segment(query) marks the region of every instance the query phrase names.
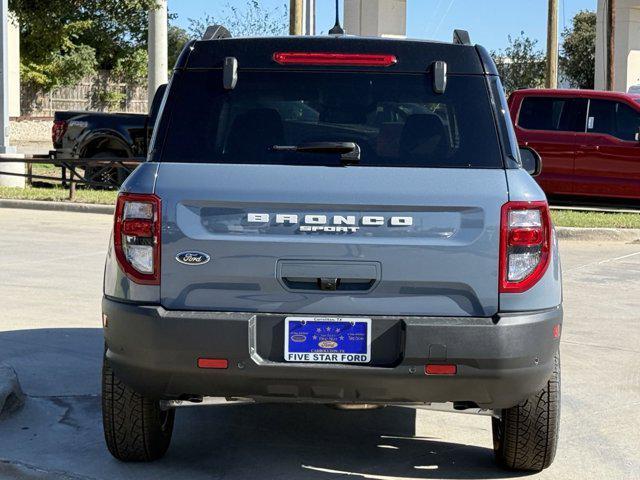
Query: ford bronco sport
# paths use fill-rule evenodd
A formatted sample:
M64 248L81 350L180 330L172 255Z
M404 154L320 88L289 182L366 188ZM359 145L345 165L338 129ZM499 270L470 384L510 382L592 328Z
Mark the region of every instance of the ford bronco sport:
M474 408L491 412L496 460L510 469L541 470L552 463L558 436L560 384L559 347L562 309L560 261L545 196L529 173L539 172L539 156L519 151L496 67L484 48L469 43L459 31L453 43L349 37L228 38L226 34L190 43L181 54L163 99L147 159L126 181L119 194L104 278L103 320L106 345L103 374L103 418L107 446L116 459L143 462L161 457L169 447L176 406L211 403L216 399L359 405L452 403L456 409Z

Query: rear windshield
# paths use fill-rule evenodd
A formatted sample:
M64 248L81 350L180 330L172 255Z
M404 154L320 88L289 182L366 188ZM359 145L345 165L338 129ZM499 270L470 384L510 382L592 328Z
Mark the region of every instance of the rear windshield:
M221 70L179 72L172 90L170 120L162 150L162 161L174 162L307 165L341 165L340 153L283 151L273 146L299 146L314 142L354 142L360 149L360 166L415 167L502 168L502 161L485 80L482 76L449 76L446 94L438 95L433 92L431 78L426 74L404 74L341 72L244 71L240 69L236 88L229 91L223 90Z

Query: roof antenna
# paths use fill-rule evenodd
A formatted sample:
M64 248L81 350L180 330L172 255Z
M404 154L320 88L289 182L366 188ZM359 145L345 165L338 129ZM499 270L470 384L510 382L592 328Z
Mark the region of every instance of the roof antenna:
M330 29L328 33L331 35L344 35L345 33L344 29L341 27L339 19L339 0L336 0L335 5L336 3L336 10L335 25Z

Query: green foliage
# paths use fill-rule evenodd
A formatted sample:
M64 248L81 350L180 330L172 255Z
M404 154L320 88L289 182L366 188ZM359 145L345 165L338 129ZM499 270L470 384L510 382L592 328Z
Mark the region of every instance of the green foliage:
M182 28L171 24L168 28L168 65L169 69L173 69L178 57L184 46L191 38L188 32Z
M288 25L289 21L287 3L283 4L283 8L266 9L260 5L258 0L246 0L243 8L227 3L225 7L226 11L219 17L214 17L207 14L203 17L198 19L189 19L189 30L193 37L200 38L206 30L207 26L217 24L224 25L235 37L248 36L267 36L286 35L288 31Z
M155 0L9 0L9 7L20 22L21 55L22 71L25 75L24 80L37 86L46 91L61 85L68 85L89 74L94 73L96 68L110 70L115 67L119 59L131 57L139 48L146 48L147 24L147 10L157 5Z
M594 89L595 61L596 21L596 13L584 10L579 12L575 15L571 26L566 28L562 34L563 41L562 50L562 54L560 61L561 68L564 75L574 87L585 89Z
M112 110L120 110L123 104L126 99L126 94L118 91L108 90L99 92L96 97L98 105L101 109Z
M21 78L23 82L33 85L45 91L47 91L62 86L69 86L74 84L81 80L85 75L95 71L96 63L95 50L91 47L84 45L74 46L65 47L62 53L56 52L49 57L49 61L40 63L23 59L21 63Z
M58 87L75 84L83 77L93 74L98 70L113 70L123 81L141 84L147 75L147 52L148 10L156 6L156 0L9 0L9 7L20 23L22 81L45 92ZM222 23L236 36L277 35L287 33L288 13L286 3L281 8L265 9L258 0L246 0L243 6L234 1L227 4L223 15L215 19L208 15L198 20L190 19L189 32L174 25L168 27L169 68L173 67L182 48L192 35L201 36L209 24Z
M148 53L146 49L139 48L141 49L134 50L128 57L123 57L118 59L115 66L111 72L120 80L130 84L142 85L146 82L148 69Z
M525 36L524 32L520 32L520 36L513 38L509 35L508 39L509 45L503 50L495 51L491 52L500 74L505 89L508 94L518 89L542 87L544 84L546 61L544 53L537 47L538 41L529 37Z

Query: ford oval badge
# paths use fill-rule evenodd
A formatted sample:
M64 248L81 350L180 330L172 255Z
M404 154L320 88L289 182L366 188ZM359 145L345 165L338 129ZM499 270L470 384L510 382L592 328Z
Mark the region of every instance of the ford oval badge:
M177 254L175 258L180 263L187 265L201 265L205 264L210 261L210 256L206 253L195 251L185 251Z

